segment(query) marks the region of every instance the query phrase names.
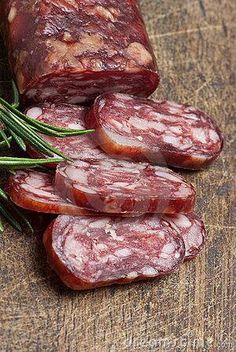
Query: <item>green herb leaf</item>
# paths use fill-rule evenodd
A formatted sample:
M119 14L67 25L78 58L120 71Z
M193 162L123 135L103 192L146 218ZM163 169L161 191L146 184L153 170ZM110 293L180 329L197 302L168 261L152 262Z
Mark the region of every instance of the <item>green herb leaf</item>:
M58 163L63 161L62 159L58 158L38 159L23 158L11 157L0 157L0 168L8 170L13 170L29 168L33 168L37 167L41 165L45 165L53 163Z

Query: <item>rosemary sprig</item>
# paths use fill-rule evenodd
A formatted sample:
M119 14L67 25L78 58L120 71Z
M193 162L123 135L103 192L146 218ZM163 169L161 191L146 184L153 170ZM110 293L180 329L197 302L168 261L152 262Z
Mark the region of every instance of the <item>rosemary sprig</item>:
M28 220L17 208L10 200L7 194L0 188L0 201L1 199L0 206L0 213L3 217L7 219L10 224L18 231L22 231L24 226L29 229L30 232L33 233L33 229L32 226ZM3 232L4 228L0 220L0 233ZM17 219L12 215L12 214L16 215Z
M12 105L0 97L0 148L11 147L11 142L14 140L20 148L24 151L26 150L26 145L28 144L34 147L35 149L52 158L44 159L36 159L9 157L0 157L0 169L5 169L11 172L18 169L25 169L37 167L53 163L59 163L64 159L71 160L59 150L46 141L41 136L41 134L63 138L71 136L78 136L87 133L93 132L95 130L86 130L66 129L50 125L31 118L25 115L18 110L19 102L19 94L14 82L12 80L13 96L13 101ZM22 226L26 225L31 230L33 230L28 220L11 201L6 193L0 188L0 214L17 230L22 231ZM3 232L3 226L0 220L0 232ZM56 159L55 155L61 157Z

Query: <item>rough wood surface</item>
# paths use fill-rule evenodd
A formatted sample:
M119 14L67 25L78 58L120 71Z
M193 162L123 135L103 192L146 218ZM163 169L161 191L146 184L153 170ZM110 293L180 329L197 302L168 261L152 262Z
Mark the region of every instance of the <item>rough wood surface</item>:
M155 96L194 104L215 116L226 137L224 152L218 161L207 171L186 175L195 184L198 194L197 212L205 219L208 232L207 242L204 250L197 260L183 265L178 272L163 280L121 287L106 288L84 293L75 293L63 287L47 265L41 238L43 227L42 217L36 215L34 219L38 222L38 234L34 236L20 235L8 227L1 239L0 258L1 285L0 304L0 351L57 351L61 352L126 351L200 351L221 352L236 351L235 310L235 270L234 255L236 251L235 212L235 123L235 45L235 4L233 0L143 0L141 4L148 30L155 49L162 78L161 84Z

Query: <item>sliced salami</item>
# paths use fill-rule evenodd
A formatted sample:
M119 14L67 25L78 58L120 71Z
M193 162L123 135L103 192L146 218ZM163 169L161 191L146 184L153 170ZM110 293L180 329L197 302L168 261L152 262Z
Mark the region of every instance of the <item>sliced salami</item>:
M83 207L79 207L64 199L56 192L54 184L54 175L30 170L22 171L20 170L10 177L8 183L8 192L12 201L18 206L31 211L53 214L72 215L80 215L101 216L102 214ZM143 215L144 214L124 213L122 215L118 214L114 214L114 216L130 217Z
M77 104L92 100L101 93L111 91L118 91L141 96L148 96L156 89L159 81L155 59L140 11L137 0L125 0L121 1L111 0L82 0L78 1L70 0L41 0L36 2L31 0L1 0L0 9L0 25L9 53L9 60L13 69L20 92L23 96L24 100L37 102L42 101L63 102Z
M45 173L27 170L28 171L18 171L13 175L9 178L8 187L8 192L11 199L15 204L25 209L31 210L37 212L49 213L53 214L84 215L91 214L90 210L83 209L74 205L60 197L56 192L54 186L54 175Z
M168 222L177 232L184 240L185 248L185 261L194 259L198 255L202 249L205 241L206 233L205 227L203 222L194 212L189 214L183 214L167 215L169 216L164 215L162 216L164 220Z
M40 172L27 170L28 171L18 171L10 177L8 184L8 190L11 200L17 205L25 209L37 212L56 214L86 216L97 216L101 217L102 213L96 213L84 208L71 204L70 202L63 199L56 193L54 186L54 177L53 175ZM167 222L183 239L185 246L185 260L187 260L195 258L202 248L204 243L205 233L204 223L195 214L191 213L192 214L158 215L158 216ZM125 213L125 216L129 217L134 214ZM136 214L141 217L141 214ZM114 215L119 216L119 214L115 214Z
M145 279L156 278L169 274L174 271L183 260L185 251L183 240L179 237L174 229L164 220L159 218L159 216L146 216L135 219L125 219L106 217L99 218L91 217L79 217L59 216L49 227L44 235L44 242L49 262L60 278L66 285L75 290L82 290L89 289L116 284L123 284Z
M58 127L82 130L86 129L85 122L85 118L88 108L84 107L65 104L52 104L46 103L41 105L32 107L26 110L26 115L39 121L53 125ZM89 134L82 134L84 135L62 138L43 135L43 139L47 141L62 152L71 159L85 159L89 158L94 159L102 159L107 158L107 155L99 148L96 145ZM32 157L42 157L43 155L30 147L27 150ZM92 137L95 133L91 133ZM55 167L54 163L51 167Z
M55 179L55 186L57 190L62 197L70 200L77 205L96 211L108 213L171 213L187 213L192 211L195 203L195 192L193 186L186 183L182 177L170 170L161 167L144 164L112 159L93 161L95 160L78 160L73 163L65 163L58 166Z
M117 93L115 94L105 94L97 98L93 106L90 111L88 122L88 126L96 129L96 138L99 145L104 151L116 157L138 161L147 161L151 163L157 163L181 168L192 169L200 169L206 167L218 157L223 147L223 138L219 129L210 117L205 113L191 106L167 101L156 102L151 100L134 97Z

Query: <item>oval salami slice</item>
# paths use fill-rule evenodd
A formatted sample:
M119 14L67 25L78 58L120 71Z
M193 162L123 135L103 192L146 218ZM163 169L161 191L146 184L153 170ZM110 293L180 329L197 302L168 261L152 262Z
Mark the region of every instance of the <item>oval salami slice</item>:
M22 208L36 212L41 212L45 213L69 215L97 216L101 217L102 213L96 213L84 208L76 206L61 198L56 192L54 186L54 175L28 170L26 171L18 171L9 178L8 187L9 196L14 203ZM192 214L185 214L166 215L162 214L158 216L164 220L183 238L185 245L185 260L187 260L195 258L203 247L205 235L205 230L203 222L195 214L191 213ZM122 216L130 217L134 214L122 214ZM121 216L118 214L114 214L114 216ZM142 216L141 214L137 214L137 216Z
M44 235L44 242L49 262L60 278L66 285L75 290L82 290L89 289L116 284L123 284L135 281L164 276L173 272L183 260L185 251L183 240L177 234L173 228L169 226L167 222L157 216L146 216L135 219L124 219L105 217L98 218L90 217L79 217L59 216L49 227Z
M64 104L57 105L46 103L42 105L32 107L26 110L26 115L39 121L53 125L58 127L82 130L86 129L85 122L85 118L88 108ZM100 148L99 149L88 134L83 134L85 135L62 138L54 137L45 135L41 135L43 139L50 143L71 159L85 159L89 158L94 159L103 159L108 157ZM43 157L45 156L29 146L26 151L33 157ZM55 165L50 165L55 168Z
M183 239L185 246L185 261L194 259L198 255L202 249L205 241L206 233L205 227L203 222L194 212L189 214L183 214L167 215L169 216L163 215L163 219L167 221L177 232Z
M55 179L55 186L60 195L65 199L69 199L75 204L89 209L106 213L122 213L126 212L133 213L187 213L192 211L195 203L195 192L193 186L186 183L182 177L170 170L161 167L144 164L112 159L94 161L92 160L84 161L78 160L73 163L65 163L58 166Z
M200 169L206 167L218 157L223 147L223 138L219 129L210 117L200 110L190 106L167 101L156 102L151 100L128 96L123 94L115 93L117 94L105 94L97 98L89 113L88 126L96 129L96 138L99 145L105 152L114 156L121 158L173 166L174 167L190 169Z
M54 186L54 175L45 173L27 170L28 171L17 171L14 175L10 176L8 183L8 192L11 199L15 204L25 209L31 210L37 212L56 214L77 215L91 215L91 212L76 206L70 203L59 196L56 192Z
M88 0L53 0L49 1L15 0L1 0L0 9L0 28L4 36L10 61L20 93L25 101L43 102L47 101L77 104L92 100L102 92L113 91L118 91L141 96L148 96L157 88L159 81L155 59L140 11L138 0L104 0L100 1Z
M64 199L56 192L54 184L54 175L30 170L22 171L20 170L10 177L8 183L8 192L12 201L18 206L31 211L53 214L72 215L80 215L101 216L103 213L92 211L83 207L79 207ZM114 216L118 215L124 217L131 217L143 215L144 214L124 213L122 214L113 214Z

